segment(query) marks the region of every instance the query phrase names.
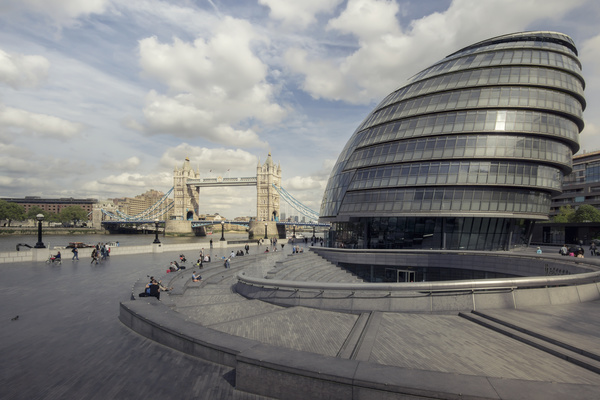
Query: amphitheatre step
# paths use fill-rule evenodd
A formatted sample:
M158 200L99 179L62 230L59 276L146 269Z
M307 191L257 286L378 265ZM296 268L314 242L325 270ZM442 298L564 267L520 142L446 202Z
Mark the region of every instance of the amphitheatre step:
M309 274L316 270L328 266L323 264L314 262L310 262L305 265L298 265L287 269L281 273L277 275L277 279L288 280L302 280L299 276Z
M326 311L301 307L293 307L291 308L283 308L278 311L252 317L211 325L210 328L233 335L255 340L267 344L336 357L353 328L359 316L354 314Z
M317 276L322 275L325 271L329 271L332 267L331 265L322 265L316 268L313 268L302 271L294 276L289 280L302 281L318 281Z
M329 272L319 277L319 281L322 282L363 282L359 278L345 270L339 267L334 266Z
M279 274L297 266L306 265L310 263L316 262L324 259L315 253L309 252L305 252L307 253L290 254L280 261L275 263L275 267L270 270L267 275L272 278L276 274L279 280Z
M175 311L185 316L190 320L204 326L212 327L216 324L231 322L240 323L238 321L265 314L269 314L281 309L281 307L260 301L256 300L246 300L217 304L201 305L182 307L176 307Z
M215 294L207 294L209 293L202 294L186 295L177 300L175 307L176 311L184 307L220 304L238 302L249 301L242 296L238 294L232 294L222 291L221 293ZM203 289L197 291L202 293Z
M474 313L465 313L459 312L459 316L485 327L526 344L562 359L600 375L600 361L594 359L572 351L560 346L554 344L541 338L535 337L516 329Z
M571 331L570 326L576 322L571 318L575 317L568 312L571 307L565 306L562 311L564 315L564 319L558 318L554 314L552 319L547 319L548 315L538 312L534 316L527 310L516 310L509 314L500 310L472 311L472 313L479 316L545 341L590 358L600 361L600 347L598 341L588 341L589 337L581 337ZM597 323L599 319L595 317L595 313L587 313L585 322L577 321L578 331L581 332L588 331L593 338L597 333ZM584 303L582 307L595 307L599 306L598 302ZM560 306L555 306L556 314L560 313Z

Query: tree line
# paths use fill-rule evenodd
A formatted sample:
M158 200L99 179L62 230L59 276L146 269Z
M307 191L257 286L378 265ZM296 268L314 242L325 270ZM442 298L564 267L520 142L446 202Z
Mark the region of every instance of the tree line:
M54 213L43 210L40 206L35 206L31 207L28 212L25 212L25 208L19 204L5 201L0 199L0 221L6 221L5 226L9 227L13 221L24 221L30 219L35 220L37 215L40 214L44 215L44 221L48 223L72 223L74 226L80 222L84 222L88 220L88 212L79 206L73 205L62 208L59 213Z
M557 215L552 218L550 222L563 223L573 223L596 222L600 222L600 211L593 206L588 204L584 204L575 209L569 205L560 207Z

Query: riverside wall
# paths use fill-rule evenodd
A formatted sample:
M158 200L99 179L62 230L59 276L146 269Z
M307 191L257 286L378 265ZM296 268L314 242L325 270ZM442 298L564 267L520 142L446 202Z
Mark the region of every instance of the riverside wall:
M199 251L203 248L207 249L205 243L195 243L173 244L153 243L148 245L128 246L117 246L111 247L110 255L112 256L139 254L157 253L172 252L184 252ZM48 248L36 249L37 248L25 249L20 251L0 252L0 264L24 262L35 262L46 261L50 254L56 254L57 249L63 252L63 256L66 260L71 258L70 250L63 247L53 247L52 249ZM242 247L239 241L234 241L230 243L226 241L215 241L213 245L213 250L220 249L234 248L239 249ZM80 249L80 258L84 252L89 249Z

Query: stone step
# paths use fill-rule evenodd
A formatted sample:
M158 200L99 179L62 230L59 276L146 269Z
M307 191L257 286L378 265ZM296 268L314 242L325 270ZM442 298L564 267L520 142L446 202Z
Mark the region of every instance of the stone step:
M460 312L458 315L473 322L536 348L579 366L600 375L600 361L582 354L550 342L541 337L536 337L528 334L520 330L514 329L502 323L494 321L478 313L466 313Z
M200 305L177 308L176 311L188 317L188 319L200 324L206 326L241 320L266 314L272 313L281 309L282 307L257 300L245 300L218 304Z

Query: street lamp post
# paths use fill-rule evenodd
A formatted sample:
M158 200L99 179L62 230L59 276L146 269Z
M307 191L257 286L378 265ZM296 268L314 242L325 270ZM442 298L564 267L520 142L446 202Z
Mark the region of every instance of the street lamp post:
M268 239L267 231L268 223L265 223L265 234L264 239Z
M155 244L159 244L161 243L158 237L158 233L159 221L158 219L155 219L155 239L153 243Z
M44 215L40 213L40 214L35 215L38 222L38 241L34 247L35 248L46 248L46 247L42 241L42 222L44 219Z
M226 222L222 221L221 220L222 231L222 235L220 241L225 241L224 234L224 223Z

